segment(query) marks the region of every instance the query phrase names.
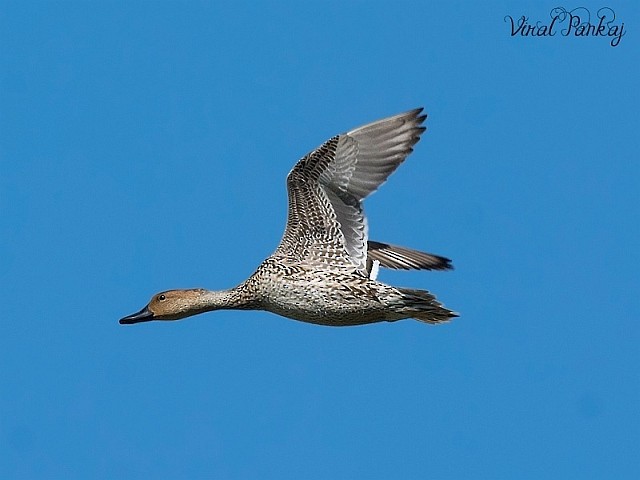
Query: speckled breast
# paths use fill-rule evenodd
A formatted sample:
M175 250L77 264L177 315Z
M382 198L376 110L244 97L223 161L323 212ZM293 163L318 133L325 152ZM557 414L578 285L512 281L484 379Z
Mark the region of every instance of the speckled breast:
M383 307L371 289L371 281L350 270L327 271L299 265L270 262L269 258L258 270L255 275L261 290L262 309L290 318L311 323L335 326L365 324L383 320Z

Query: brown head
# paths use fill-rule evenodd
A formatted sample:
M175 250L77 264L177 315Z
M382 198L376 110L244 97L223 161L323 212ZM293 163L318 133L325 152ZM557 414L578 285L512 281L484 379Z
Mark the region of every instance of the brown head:
M207 291L203 289L189 289L187 290L172 290L159 293L153 296L149 303L141 310L134 314L125 317L119 320L119 324L131 324L156 320L177 320L203 312L203 298Z

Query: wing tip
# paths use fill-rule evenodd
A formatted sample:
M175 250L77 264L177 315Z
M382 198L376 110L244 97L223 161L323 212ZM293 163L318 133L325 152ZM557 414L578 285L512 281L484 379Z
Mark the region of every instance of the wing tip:
M422 123L428 118L428 114L424 111L424 107L417 107L419 108L412 109L405 113L405 115L409 115L415 119L417 125L423 124Z
M370 258L380 260L382 267L400 270L432 270L441 271L454 270L452 260L446 257L388 244L369 240L367 251Z

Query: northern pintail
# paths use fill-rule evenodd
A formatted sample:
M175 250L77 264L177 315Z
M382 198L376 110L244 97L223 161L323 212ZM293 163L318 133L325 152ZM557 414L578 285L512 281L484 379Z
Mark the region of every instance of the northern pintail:
M426 117L419 108L374 122L333 137L301 159L287 175L288 219L281 243L245 282L229 290L213 291L202 289L172 290L156 294L142 310L121 319L120 324L131 324L155 320L176 320L217 309L266 310L289 318L316 324L335 326L357 325L410 318L433 324L444 322L458 315L442 306L429 291L391 286L376 280L378 268L442 270L452 269L451 261L444 257L384 243L370 241L362 201L380 186L411 152L425 129L422 125Z

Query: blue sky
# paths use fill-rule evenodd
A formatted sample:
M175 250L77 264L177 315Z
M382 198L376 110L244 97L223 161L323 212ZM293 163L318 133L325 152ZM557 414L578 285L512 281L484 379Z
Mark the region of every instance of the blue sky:
M0 477L5 478L280 478L637 478L640 474L640 354L640 267L639 54L640 10L635 2L609 3L628 31L616 48L606 38L545 37L511 38L504 15L546 20L554 2L323 2L319 3L115 2L2 3L0 11L0 366ZM366 204L372 238L446 255L454 260L455 272L381 272L382 281L430 290L462 317L436 328L412 321L338 329L304 324L261 312L220 311L182 321L120 326L118 319L141 308L155 291L189 287L226 288L241 282L276 247L285 225L285 176L297 159L335 133L420 105L429 113L428 130L410 158ZM604 5L586 2L592 13Z

